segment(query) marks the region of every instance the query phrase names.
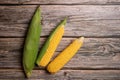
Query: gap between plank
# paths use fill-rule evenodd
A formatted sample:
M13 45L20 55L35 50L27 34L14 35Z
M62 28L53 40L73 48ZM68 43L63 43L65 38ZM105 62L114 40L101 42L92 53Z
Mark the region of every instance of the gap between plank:
M84 36L82 37L89 38L120 38L119 34L118 36L114 35L115 36ZM26 38L25 36L21 37L23 36L19 37L21 36L0 36L0 38ZM78 38L82 36L80 36L63 36L63 38ZM47 38L49 36L42 36L39 38Z
M0 4L0 6L18 6L27 5L25 6L30 5L62 5L60 6L64 5L68 6L66 5L71 6L77 5L75 6L80 5L89 5L87 6L91 5L100 6L106 5L104 6L109 6L113 5L111 6L116 5L120 6L120 4L49 4L51 3L45 4L26 4L22 3L14 4L10 3L12 4Z
M60 70L120 70L120 68L88 68L78 67L74 68L70 67L65 67ZM13 68L3 67L5 68L0 68L0 70L5 70L3 69L7 70L5 69L11 69L22 70L24 69L18 68ZM44 70L46 69L41 67L37 67L32 70Z

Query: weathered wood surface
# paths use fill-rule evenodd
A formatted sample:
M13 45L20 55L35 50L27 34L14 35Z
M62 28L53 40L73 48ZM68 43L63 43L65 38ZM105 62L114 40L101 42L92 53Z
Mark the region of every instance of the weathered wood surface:
M120 20L99 20L101 21L97 20L99 21L86 21L72 22L68 22L65 28L65 32L64 36L67 37L72 37L70 36L77 37L81 36L90 37L120 37ZM28 28L28 24L0 24L0 37L25 37L26 32ZM60 21L56 21L58 22L50 20L48 21L43 21L43 28L41 36L48 36L49 34L56 26Z
M83 4L81 5L86 4L111 4L109 5L114 4L120 4L120 0L0 0L0 4Z
M120 78L120 70L62 70L57 73L53 75L51 75L45 71L43 70L35 70L34 69L33 74L30 79L26 79L29 80L40 80L38 79L45 80L119 80ZM14 80L12 79L17 80L23 80L23 79L25 80L24 76L25 77L22 70L10 69L2 69L4 70L0 70L0 76L1 74L0 78L5 79Z
M86 38L83 46L73 58L64 68L73 68L78 69L76 68L87 69L120 69L120 44L117 43L120 43L120 38ZM24 43L23 38L0 38L0 68L21 68L22 55L23 41ZM59 46L56 51L56 55L55 56L61 52L64 48L72 42L75 38L63 38ZM45 39L43 37L40 42L41 42L41 46L43 44Z
M120 6L118 5L101 6L95 5L88 5L90 6L84 5L65 6L57 5L43 5L41 6L43 19L42 21L43 27L43 31L42 36L48 36L49 34L61 20L66 16L68 16L68 22L66 27L65 28L65 32L64 36L72 36L77 37L81 36L90 37L120 37L120 16ZM26 5L28 6L22 5L24 6L0 6L0 12L1 10L0 19L0 36L3 37L21 37L25 36L25 33L28 27L28 23L29 23L34 11L37 6L33 5ZM52 8L49 8L50 7Z
M40 80L38 79L47 80L120 80L120 4L120 0L0 0L0 80L25 80L25 78L22 66L22 52L25 35L27 31L28 27L28 25L35 10L38 5L41 4L42 16L42 27L43 25L42 37L40 41L40 48L44 43L50 32L55 28L57 24L67 16L68 17L68 21L65 30L64 38L62 40L55 53L54 57L55 57L67 46L76 38L80 36L85 36L86 38L84 44L80 50L78 52L59 72L53 75L51 75L44 70L43 68L39 68L36 66L33 71L33 73L30 79L28 80Z
M73 6L69 5L41 5L42 15L42 20L45 21L49 21L53 22L54 21L58 22L58 21L63 19L64 17L68 17L68 22L76 22L88 20L92 21L95 20L93 21L104 20L119 20L120 18L120 6L118 5L101 5L103 6L99 5L71 5ZM11 24L15 23L14 24L20 23L18 24L23 23L28 23L30 20L37 6L35 5L23 5L19 6L20 5L16 6L0 6L0 12L1 10L0 17L0 24L8 24L13 23Z

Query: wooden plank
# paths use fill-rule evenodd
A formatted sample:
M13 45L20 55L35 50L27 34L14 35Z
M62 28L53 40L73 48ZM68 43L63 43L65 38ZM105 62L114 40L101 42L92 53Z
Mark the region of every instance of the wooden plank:
M72 21L67 23L66 28L65 26L65 31L64 36L70 37L72 36L77 37L81 36L90 37L120 37L120 20L100 20L96 21L84 21L72 22ZM0 37L25 37L26 32L28 28L28 24L0 24ZM52 30L53 32L53 30L60 21L45 21L44 19L43 24L42 32L41 36L47 36L49 35Z
M25 4L120 4L120 1L118 0L61 0L63 1L59 0L0 0L0 4L22 4L20 3Z
M47 1L41 0L32 0L28 2L23 3L26 4L120 4L120 1L118 0L64 0L60 1L62 0L56 0L58 1L54 0Z
M59 5L41 5L41 6L43 21L50 21L52 22L61 20L65 17L68 17L68 22L77 22L87 20L96 20L94 21L101 20L119 20L120 18L120 6L118 5L101 5L103 6L99 5L61 5L63 6ZM37 6L35 5L22 5L18 6L0 6L0 12L1 10L0 17L0 24L5 24L14 23L12 24L19 23L28 23L30 20Z
M30 76L30 80L39 80L37 79L46 80L120 80L120 75L119 77L120 73L120 70L62 70L55 74L51 75L45 71L43 70L33 70L33 73L31 77ZM25 78L24 74L22 70L7 69L5 70L0 70L0 80L7 79L11 80L15 79L13 80L18 80L25 79Z
M61 5L42 5L41 8L42 8L43 20L42 19L43 27L43 31L42 36L47 36L51 31L63 18L63 17L68 16L68 21L67 25L65 29L65 36L74 36L79 37L77 36L95 37L119 37L120 35L120 31L119 33L120 27L119 28L120 24L119 21L120 17L120 9L119 11L120 6L116 5L117 6L100 6L92 5L86 6L86 5L68 6L62 6L61 8ZM0 36L3 37L15 37L15 36L19 37L23 37L28 27L28 25L27 25L30 20L31 16L32 16L36 6L30 6L1 6L0 8L1 12L0 17ZM21 23L22 24L17 24L17 23ZM59 7L59 11L58 9ZM7 34L6 32L7 30ZM49 8L50 7L52 8ZM97 11L94 11L95 10ZM24 23L26 24L23 24Z
M120 45L117 43L120 43L120 38L86 38L83 46L78 52L71 60L68 64L66 64L64 68L70 68L79 69L77 68L84 69L120 69ZM20 68L22 67L21 63L22 59L22 53L23 43L23 39L19 38L0 38L0 68ZM61 42L56 51L56 55L55 53L54 57L62 51L67 45L71 43L75 38L63 38ZM41 42L41 47L44 42L45 39L43 37L40 42Z
M0 4L17 4L18 2L18 0L0 0Z

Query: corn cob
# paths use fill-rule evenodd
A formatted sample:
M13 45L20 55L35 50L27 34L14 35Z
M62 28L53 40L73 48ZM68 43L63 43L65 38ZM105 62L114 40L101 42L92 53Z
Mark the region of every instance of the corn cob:
M26 77L30 77L33 67L34 69L35 61L37 56L39 44L39 40L41 31L41 15L40 10L38 7L35 13L32 18L29 28L25 42L23 54L23 66L26 76Z
M71 59L82 45L83 43L84 37L80 37L82 38L77 39L74 41L65 49L51 62L50 61L50 65L49 63L47 67L48 72L52 73L56 73L58 71Z
M52 57L54 52L56 49L64 33L64 27L66 23L66 19L64 19L58 26L51 34L43 47L40 52L36 63L37 63L38 66L40 66L44 67L48 64Z

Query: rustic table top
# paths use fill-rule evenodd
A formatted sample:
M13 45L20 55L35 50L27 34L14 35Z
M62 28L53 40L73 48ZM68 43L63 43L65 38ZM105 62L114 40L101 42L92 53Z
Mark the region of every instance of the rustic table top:
M86 38L83 46L73 58L56 74L52 75L48 73L42 68L40 68L36 66L33 71L32 75L29 80L85 80L120 80L120 4L120 0L0 0L0 80L25 80L25 77L23 72L22 63L22 52L24 40L28 26L28 25L33 14L35 10L38 5L41 5L42 15L42 21L43 29L40 41L40 48L48 36L51 31L55 28L57 24L67 16L68 20L67 24L65 28L65 33L63 38L60 44L55 53L55 56L59 53L69 44L76 38L77 38L81 36L85 36Z

